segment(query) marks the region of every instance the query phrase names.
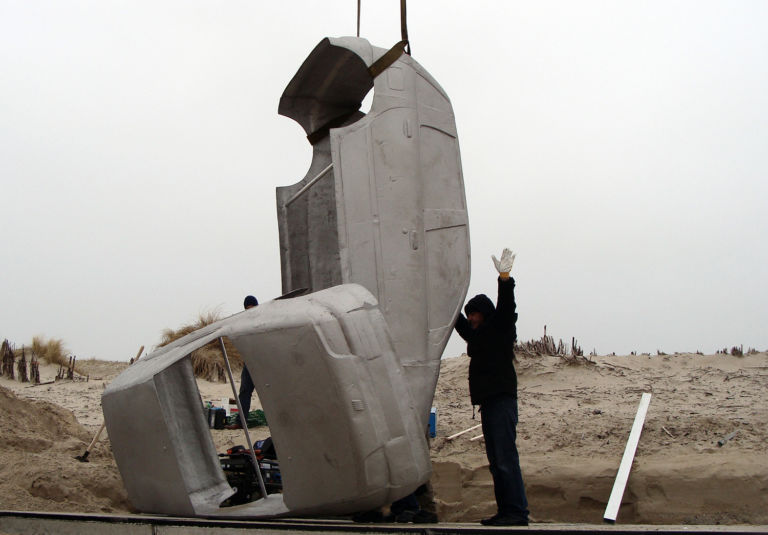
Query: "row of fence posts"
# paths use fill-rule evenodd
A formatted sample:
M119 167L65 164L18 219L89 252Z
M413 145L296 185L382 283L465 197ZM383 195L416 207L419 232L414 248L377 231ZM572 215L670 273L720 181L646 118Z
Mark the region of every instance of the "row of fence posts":
M547 329L545 324L543 337L539 340L534 340L515 344L515 354L541 355L545 355L567 357L572 357L583 356L583 351L576 341L575 337L572 337L570 348L560 339L557 345L552 336L547 335Z
M56 378L57 380L62 379L67 379L74 380L75 366L76 356L70 356L69 360L67 365L60 364L58 372Z
M23 345L21 351L20 359L16 363L16 356L18 352L7 339L2 342L0 349L0 354L2 354L2 365L0 368L0 376L5 376L11 379L16 379L18 373L18 380L23 383L31 382L34 385L40 384L39 362L33 352L28 366L25 347ZM75 370L76 356L70 356L67 365L60 365L57 375L55 380L66 379L74 380L76 372ZM90 378L87 374L85 377L86 381Z
M16 370L18 370L18 377L21 382L29 382L29 376L28 378L26 357L24 348L22 348L21 357L17 365L15 361L15 352L11 343L7 339L4 340L0 349L0 353L2 353L2 366L0 371L0 375L5 376L11 379L16 379Z

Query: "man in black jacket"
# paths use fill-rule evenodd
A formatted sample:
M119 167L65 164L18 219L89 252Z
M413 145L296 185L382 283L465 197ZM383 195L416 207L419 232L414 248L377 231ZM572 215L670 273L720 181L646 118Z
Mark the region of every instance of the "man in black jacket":
M455 327L460 336L467 342L467 353L471 360L469 368L469 387L472 405L480 405L482 426L489 466L494 482L494 489L498 510L497 514L480 522L485 525L528 525L528 505L516 445L516 427L518 419L517 394L517 378L513 363L517 316L514 295L515 281L509 274L516 256L508 249L504 249L501 259L492 258L499 274L497 306L483 293L469 300L465 307L466 316L459 314Z

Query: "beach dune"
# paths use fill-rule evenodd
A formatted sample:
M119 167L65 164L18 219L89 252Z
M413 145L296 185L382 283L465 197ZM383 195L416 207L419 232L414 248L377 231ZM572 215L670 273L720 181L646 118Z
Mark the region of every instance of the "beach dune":
M643 391L653 395L616 523L681 524L768 524L768 403L765 393L768 382L768 353L762 352L743 356L690 354L571 357L518 356L520 422L517 441L533 521L600 523ZM62 380L34 387L0 376L0 509L124 513L132 512L111 453L108 437L103 436L91 453L89 463L80 463L73 457L82 454L101 423L100 396L104 386L128 364L94 360L77 363L90 380ZM450 440L449 436L481 423L469 400L467 379L468 357L443 358L434 404L437 410L437 437L432 439L433 483L441 522L474 522L495 512L492 484L479 428ZM216 403L232 394L230 385L198 380L201 398ZM218 451L245 442L242 431L211 430ZM51 381L59 368L41 365L41 382ZM267 438L267 427L252 429L253 439ZM254 396L253 409L261 407Z

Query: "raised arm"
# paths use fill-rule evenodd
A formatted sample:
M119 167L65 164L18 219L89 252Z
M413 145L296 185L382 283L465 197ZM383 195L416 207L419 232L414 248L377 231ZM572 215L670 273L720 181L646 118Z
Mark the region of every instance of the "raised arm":
M498 284L498 293L496 309L496 313L502 322L514 324L517 318L514 291L515 281L510 275L511 270L516 256L510 249L505 248L502 253L500 260L493 256L492 259L496 268L499 273Z
M510 323L514 324L517 320L516 307L514 292L515 283L514 278L508 276L506 280L500 277L498 280L498 293L496 309L496 313L501 320L505 323Z

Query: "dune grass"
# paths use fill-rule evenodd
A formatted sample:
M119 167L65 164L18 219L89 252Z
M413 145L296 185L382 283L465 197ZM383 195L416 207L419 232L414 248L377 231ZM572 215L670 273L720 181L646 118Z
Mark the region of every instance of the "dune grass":
M211 381L226 382L227 378L223 355L218 339L192 352L190 356L195 376L199 378ZM221 314L216 310L200 314L195 322L173 329L168 328L163 331L160 347L164 346L196 330L211 324L221 319ZM234 345L225 337L224 342L227 354L234 373L240 371L242 367L242 360Z
M27 349L31 351L33 355L38 361L42 361L67 368L69 367L71 354L61 339L49 338L47 340L44 336L38 335L33 337L31 344ZM79 375L85 376L86 375L80 367L77 361L72 371Z
M65 346L63 340L51 338L46 340L43 336L34 336L30 348L38 360L42 360L51 364L55 364L65 366L69 365L69 358L68 351Z

